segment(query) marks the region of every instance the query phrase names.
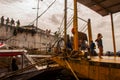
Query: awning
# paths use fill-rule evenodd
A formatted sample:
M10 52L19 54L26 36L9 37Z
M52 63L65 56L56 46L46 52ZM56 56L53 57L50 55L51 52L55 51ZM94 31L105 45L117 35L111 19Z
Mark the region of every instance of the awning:
M77 0L78 2L84 5L98 13L103 16L105 16L109 14L109 13L113 13L111 14L115 13L120 12L120 0Z
M13 56L21 55L27 52L26 50L0 50L0 57Z

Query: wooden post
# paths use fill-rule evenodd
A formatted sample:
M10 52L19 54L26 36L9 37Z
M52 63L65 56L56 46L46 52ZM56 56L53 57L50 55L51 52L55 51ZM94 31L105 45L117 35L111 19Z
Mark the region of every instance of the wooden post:
M78 51L78 26L77 13L77 0L74 0L74 16L73 23L74 35L74 50L77 51Z
M88 19L88 34L89 44L89 46L92 39L92 34L91 25L91 21L92 20Z
M65 17L64 22L64 42L65 40L64 47L65 51L66 50L67 38L67 0L65 0L65 4L64 15L64 19Z
M113 21L113 17L112 13L110 14L111 18L112 31L113 42L114 54L115 58L116 56L116 46L114 33L114 26Z

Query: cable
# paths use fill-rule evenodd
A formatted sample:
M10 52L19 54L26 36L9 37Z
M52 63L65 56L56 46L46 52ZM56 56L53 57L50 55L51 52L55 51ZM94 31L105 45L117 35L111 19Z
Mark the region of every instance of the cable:
M64 16L60 25L59 30L61 28L64 20L65 16ZM59 31L60 33L60 30Z
M87 23L88 21L85 20L79 17L76 17L79 19Z
M68 20L67 26L67 30L69 28L72 23L73 18L72 14L71 16L72 16L70 20L69 22ZM61 32L63 35L64 30L63 28Z
M83 32L85 33L88 29L86 28Z
M86 27L87 23L86 25L82 25L85 27L82 27L80 31L83 31Z
M64 33L64 29L62 29L62 31L60 32L61 33L61 35L59 34L58 39L55 42L52 47L54 47L55 44L58 42L59 42L60 38L59 38ZM73 17L71 17L70 21L67 24L69 24L69 25L67 25L67 29L69 28L72 22L73 19ZM62 25L64 19L64 16L62 22L61 22L61 25ZM70 24L69 23L70 23ZM61 27L61 26L60 26Z
M28 25L32 24L39 18L47 11L48 11L48 9L57 1L55 0L55 1L51 3L45 11L34 20L32 21L34 22L32 22Z

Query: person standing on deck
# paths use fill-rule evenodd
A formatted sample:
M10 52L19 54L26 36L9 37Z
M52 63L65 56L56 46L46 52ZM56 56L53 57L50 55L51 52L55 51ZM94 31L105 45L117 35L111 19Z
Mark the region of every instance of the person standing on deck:
M20 21L19 20L15 23L17 23L17 27L20 27Z
M11 26L14 26L15 24L15 22L12 17L11 22Z
M103 58L101 57L103 54L103 46L102 39L103 37L101 33L98 33L97 38L95 41L97 42L97 44L99 51L99 55L98 53L99 58Z
M8 26L10 22L9 17L7 17L6 22L6 31L8 31Z
M3 27L4 23L4 16L2 16L1 19L1 24Z
M10 30L12 30L12 26L15 26L15 20L14 22L13 17L10 22Z
M96 47L94 42L92 41L94 40L91 40L90 47L90 54L93 56L95 56L95 49Z
M18 68L17 61L15 57L13 57L11 65L12 69L12 71L14 71L18 70Z
M73 50L71 41L70 40L68 36L67 40L67 44L66 45L68 49L72 51Z
M6 20L6 25L8 25L9 21L9 20L8 16Z

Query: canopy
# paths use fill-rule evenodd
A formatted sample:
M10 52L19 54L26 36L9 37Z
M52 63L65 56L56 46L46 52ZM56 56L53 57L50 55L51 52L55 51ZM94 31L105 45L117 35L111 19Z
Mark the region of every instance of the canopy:
M105 16L109 14L109 13L113 13L111 14L116 13L120 11L120 0L77 0L78 2L84 5L98 13L103 16Z
M14 56L21 55L27 52L26 50L0 50L0 56Z

